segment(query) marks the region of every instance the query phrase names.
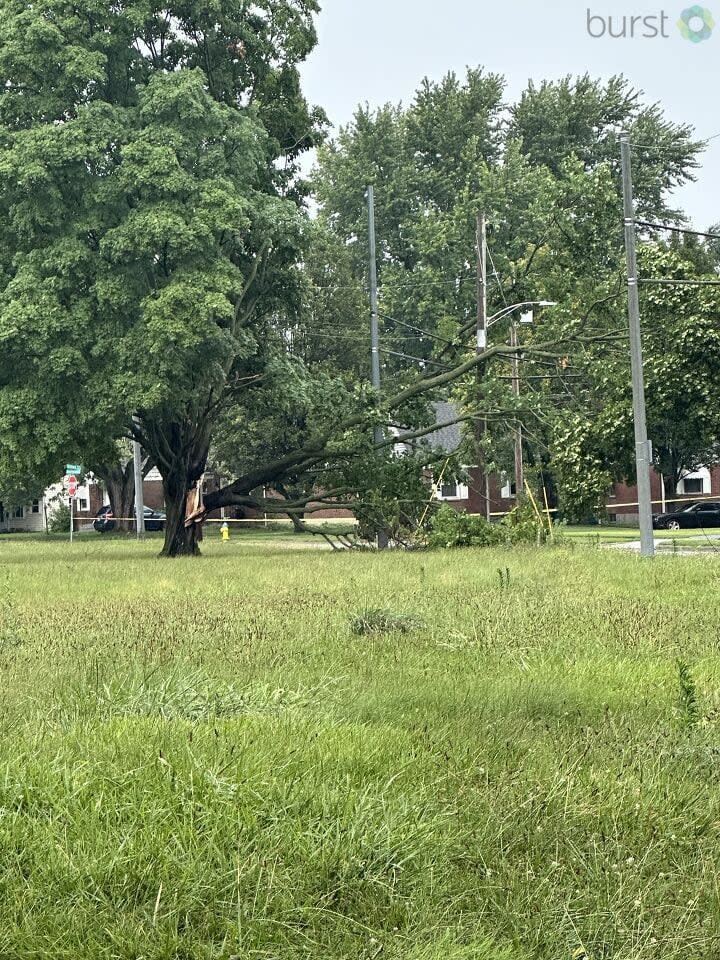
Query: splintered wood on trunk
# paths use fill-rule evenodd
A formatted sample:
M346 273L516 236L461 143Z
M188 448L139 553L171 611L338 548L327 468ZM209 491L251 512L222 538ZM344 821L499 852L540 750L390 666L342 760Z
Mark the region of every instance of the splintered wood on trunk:
M166 511L165 541L161 555L166 557L199 556L200 552L199 544L202 539L202 522L187 522L202 511L202 479L204 471L205 456L196 460L198 468L190 472L181 468L163 475L163 483Z
M165 540L161 556L169 557L196 556L200 555L199 541L201 540L201 524L197 523L186 525L188 501L195 491L186 492L184 488L178 492L174 486L171 492L165 485L166 517Z

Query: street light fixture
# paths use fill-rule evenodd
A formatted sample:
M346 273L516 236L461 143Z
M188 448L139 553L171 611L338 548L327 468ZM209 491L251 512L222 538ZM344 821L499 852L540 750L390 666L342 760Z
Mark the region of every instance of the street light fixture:
M538 301L526 301L507 306L494 315L488 320L487 327L489 327L505 318L516 311L525 307L549 307L558 306L557 302L544 300Z

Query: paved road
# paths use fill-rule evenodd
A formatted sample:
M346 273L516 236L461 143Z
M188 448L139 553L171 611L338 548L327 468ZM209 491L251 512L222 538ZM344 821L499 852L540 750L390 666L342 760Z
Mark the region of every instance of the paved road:
M720 534L707 534L706 536L693 538L704 549L694 549L689 544L688 538L680 538L676 541L664 538L654 540L655 548L658 553L671 553L675 555L698 556L713 556L720 553ZM641 541L635 540L605 544L606 549L626 550L639 552L641 548Z

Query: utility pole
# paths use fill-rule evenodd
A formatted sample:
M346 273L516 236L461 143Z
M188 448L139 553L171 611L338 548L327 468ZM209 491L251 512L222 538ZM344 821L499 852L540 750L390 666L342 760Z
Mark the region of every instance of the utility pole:
M137 440L133 440L134 471L136 534L138 540L143 540L145 536L144 502L143 487L142 452L140 444ZM135 421L137 424L137 417Z
M518 503L524 492L523 430L521 422L517 421L514 433L514 464L516 496L516 503ZM518 348L519 343L517 323L513 320L511 327L511 345L513 349L512 364L512 391L515 398L520 398L520 386Z
M641 547L641 556L653 557L655 553L652 514L651 488L650 484L651 450L647 434L638 280L636 249L635 215L632 182L631 159L629 135L623 132L620 136L622 171L625 237L628 280L628 303L631 357L634 425Z
M367 191L368 207L369 241L369 269L371 320L371 378L373 387L379 392L381 385L379 342L378 300L377 283L376 240L374 202L374 186L369 186ZM374 443L379 446L383 439L382 429L379 424L374 427Z
M487 228L485 215L483 211L477 215L476 233L477 247L477 355L481 354L486 350L488 341L487 336L488 320L487 313ZM486 519L490 522L491 516L489 476L485 468L481 445L487 430L487 420L483 419L478 425L477 434L477 444L479 464L483 472L485 508ZM483 375L482 369L478 366L477 373L477 383L479 388Z
M381 385L379 338L376 237L375 225L374 188L371 184L367 189L369 244L369 275L371 322L371 378L374 389L379 393ZM375 424L373 434L374 446L378 448L384 440L381 424ZM388 537L384 531L379 531L377 539L377 546L380 551L388 547Z

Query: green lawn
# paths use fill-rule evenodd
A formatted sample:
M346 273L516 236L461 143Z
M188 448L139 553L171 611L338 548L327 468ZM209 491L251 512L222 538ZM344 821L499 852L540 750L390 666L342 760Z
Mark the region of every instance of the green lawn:
M246 960L567 960L583 945L592 960L713 960L720 956L720 562L713 556L640 558L577 544L539 551L349 554L292 547L292 539L236 537L228 545L210 539L200 560L165 562L155 557L159 544L85 537L72 546L57 540L2 538L0 660L5 692L0 707L0 948L1 960ZM357 636L350 628L351 616L374 606L416 619L412 632ZM677 658L686 661L683 696Z

